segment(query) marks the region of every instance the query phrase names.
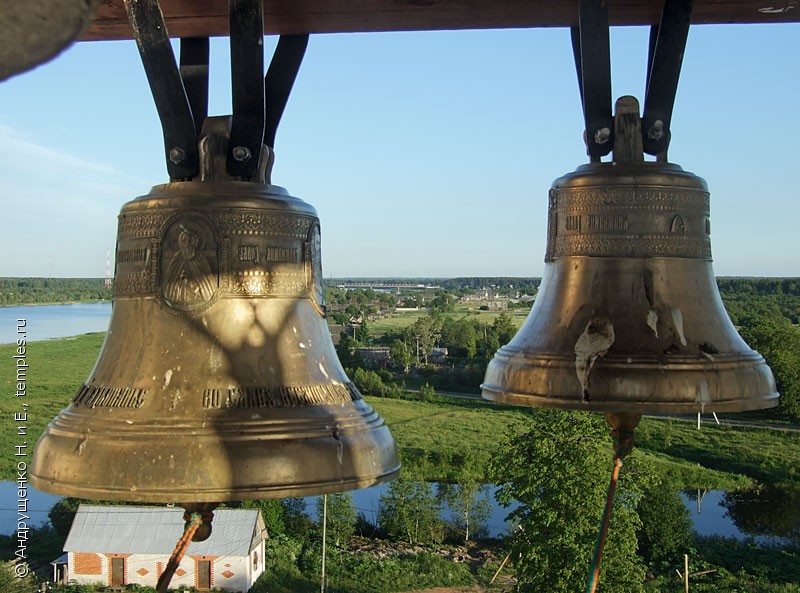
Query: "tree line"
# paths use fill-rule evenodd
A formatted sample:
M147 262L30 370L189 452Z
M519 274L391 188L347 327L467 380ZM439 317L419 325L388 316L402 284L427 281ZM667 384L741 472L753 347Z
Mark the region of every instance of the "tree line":
M0 305L5 306L35 304L51 304L69 302L104 301L112 300L113 289L105 287L105 281L101 278L0 278Z

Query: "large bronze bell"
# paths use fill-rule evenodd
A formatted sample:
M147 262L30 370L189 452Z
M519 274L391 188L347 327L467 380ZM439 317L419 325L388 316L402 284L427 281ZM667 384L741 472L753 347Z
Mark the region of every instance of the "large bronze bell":
M325 318L320 261L320 225L314 208L266 181L272 152L263 146L260 183L231 180L225 170L229 118L208 119L200 142L201 172L198 179L155 186L150 193L126 204L119 215L113 312L108 333L95 367L68 407L52 421L37 444L31 468L31 485L44 491L76 497L151 502L199 503L274 497L294 497L369 486L393 477L400 469L394 442L388 428L345 375L335 352Z
M749 348L734 329L721 301L711 267L709 193L704 180L668 162L644 162L638 104L632 97L618 103L614 162L587 164L555 181L550 191L547 253L541 288L529 317L511 342L500 349L488 366L482 387L484 398L512 404L602 411L622 414L740 411L776 406L778 396L772 374L761 355Z

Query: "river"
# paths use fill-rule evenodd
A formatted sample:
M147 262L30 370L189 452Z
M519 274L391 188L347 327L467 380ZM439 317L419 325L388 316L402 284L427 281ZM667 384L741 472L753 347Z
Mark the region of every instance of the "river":
M18 337L17 328L24 320L25 337L27 341L38 341L72 336L87 333L107 331L113 305L109 301L101 303L83 303L52 305L0 307L0 343L9 343L16 342Z

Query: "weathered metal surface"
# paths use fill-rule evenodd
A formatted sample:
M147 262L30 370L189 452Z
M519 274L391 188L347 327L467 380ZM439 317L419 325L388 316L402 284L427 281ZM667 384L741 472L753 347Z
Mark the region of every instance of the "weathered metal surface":
M261 182L232 181L225 170L226 118L210 120L200 144L202 179L160 185L121 208L117 240L114 308L107 337L94 368L67 408L53 420L37 444L31 470L31 483L40 490L76 497L151 502L197 503L272 497L292 497L364 487L390 479L400 470L394 442L386 426L346 376L338 360L325 319L322 286L319 221L312 206L265 182L266 169L260 166ZM261 159L271 158L265 147Z
M634 131L618 133L613 162L587 164L555 181L550 192L548 243L542 286L529 317L509 344L500 349L488 367L483 387L484 398L512 404L591 410L629 414L739 411L776 406L778 397L773 377L763 358L741 339L723 308L711 266L709 196L705 181L673 164L643 161L638 103L628 97L617 110L617 125L633 122Z
M336 33L341 32L508 28L549 27L569 27L578 25L578 0L555 2L551 0L399 0L264 0L265 32L270 34ZM692 23L697 24L751 23L780 23L800 21L800 6L796 0L769 2L750 0L733 0L725 3L714 0L696 0ZM163 0L162 4L170 33L177 37L225 36L229 34L228 0ZM132 32L126 18L122 0L105 0L99 8L94 22L82 39L90 40L132 38ZM611 25L658 25L664 4L662 0L618 0L609 2L609 17Z

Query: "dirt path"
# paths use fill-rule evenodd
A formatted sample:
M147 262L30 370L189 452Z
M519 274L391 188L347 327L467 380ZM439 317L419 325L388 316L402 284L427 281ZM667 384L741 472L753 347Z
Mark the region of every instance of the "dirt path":
M476 584L470 587L442 587L420 590L417 589L404 592L405 593L486 593L490 590ZM510 592L513 588L515 581L506 575L502 575L495 583L490 591L495 591L499 593Z

